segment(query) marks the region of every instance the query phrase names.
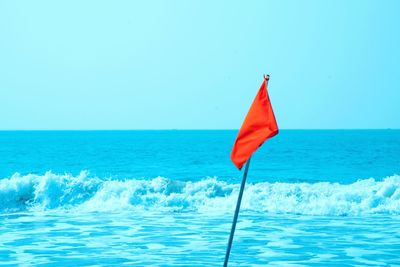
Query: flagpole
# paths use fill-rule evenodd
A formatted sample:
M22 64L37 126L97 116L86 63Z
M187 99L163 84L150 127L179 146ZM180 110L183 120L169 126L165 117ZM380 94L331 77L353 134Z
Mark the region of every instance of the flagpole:
M227 267L231 249L232 244L235 230L238 217L242 198L245 185L251 157L247 160L242 180L240 188L239 195L237 201L236 208L233 220L229 239L226 252L224 263L224 267Z

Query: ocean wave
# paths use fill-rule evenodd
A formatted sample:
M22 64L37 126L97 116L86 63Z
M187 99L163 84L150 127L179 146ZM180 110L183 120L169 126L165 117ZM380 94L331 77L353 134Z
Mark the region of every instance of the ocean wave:
M61 175L48 172L43 175L30 174L26 175L14 174L11 178L0 179L0 212L13 212L39 210L59 209L76 210L86 212L116 212L125 210L174 211L189 211L213 213L232 212L235 206L239 188L239 184L233 184L213 178L206 178L197 182L185 181L176 181L161 177L150 179L132 179L120 180L92 177L85 171L76 176L68 174ZM324 182L314 183L294 183L268 182L247 184L243 198L241 210L263 212L314 215L335 215L339 216L348 215L373 214L400 214L400 176L394 175L377 182L374 178L360 180L351 184L344 184Z

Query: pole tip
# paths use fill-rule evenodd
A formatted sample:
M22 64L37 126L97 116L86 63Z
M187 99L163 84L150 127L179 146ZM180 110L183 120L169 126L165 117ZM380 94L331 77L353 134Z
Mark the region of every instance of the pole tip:
M265 74L263 75L264 79L268 81L270 77L270 75L269 74Z

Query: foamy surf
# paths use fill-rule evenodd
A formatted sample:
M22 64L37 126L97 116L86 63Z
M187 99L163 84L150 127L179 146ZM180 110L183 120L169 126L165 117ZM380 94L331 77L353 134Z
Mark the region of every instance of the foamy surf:
M4 213L23 211L62 209L89 212L101 211L105 212L126 210L195 212L222 213L231 213L234 207L238 192L239 184L232 184L215 178L205 178L197 182L172 180L161 177L150 179L129 179L121 180L92 177L85 171L76 176L68 174L56 174L49 171L42 175L29 174L25 175L15 174L11 177L0 180L0 211ZM378 181L372 178L357 181L351 184L345 184L324 182L314 183L290 183L268 182L247 184L242 204L242 210L282 214L323 215L336 216L370 214L389 214L396 215L400 214L400 176L394 175Z

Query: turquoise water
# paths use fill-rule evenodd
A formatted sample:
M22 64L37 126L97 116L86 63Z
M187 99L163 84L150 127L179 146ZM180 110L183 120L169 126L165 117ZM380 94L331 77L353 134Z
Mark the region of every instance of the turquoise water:
M236 170L228 157L237 131L26 131L2 131L0 137L0 266L222 266L225 250L242 173ZM281 131L279 135L270 140L253 156L230 260L232 266L400 266L400 130L351 130L345 131Z

